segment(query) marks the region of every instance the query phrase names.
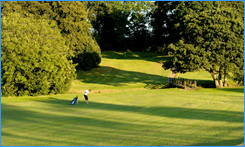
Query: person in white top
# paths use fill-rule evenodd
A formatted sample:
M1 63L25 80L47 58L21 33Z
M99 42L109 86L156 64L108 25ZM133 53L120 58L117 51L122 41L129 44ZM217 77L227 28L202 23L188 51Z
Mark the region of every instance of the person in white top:
M88 94L89 94L91 90L89 89L90 90L85 90L84 94L85 102L86 103L88 104Z

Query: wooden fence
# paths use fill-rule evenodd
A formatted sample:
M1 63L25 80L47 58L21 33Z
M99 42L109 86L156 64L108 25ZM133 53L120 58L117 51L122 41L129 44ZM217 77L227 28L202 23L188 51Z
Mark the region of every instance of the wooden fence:
M189 88L195 88L196 90L197 86L197 82L196 80L192 80L181 78L168 78L168 83L171 85L186 89Z

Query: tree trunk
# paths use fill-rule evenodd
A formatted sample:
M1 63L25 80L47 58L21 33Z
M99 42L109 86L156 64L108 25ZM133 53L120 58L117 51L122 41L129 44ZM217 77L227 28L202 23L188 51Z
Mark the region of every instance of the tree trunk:
M216 88L221 88L220 84L217 78L217 76L214 70L212 73L211 71L211 75L215 83Z
M219 81L219 82L220 87L218 88L223 88L223 83L221 78Z
M222 69L224 68L220 67L219 72L218 79L220 87L218 88L223 88L222 75Z
M227 80L227 71L225 67L224 72L224 85L223 83L224 87L228 87Z

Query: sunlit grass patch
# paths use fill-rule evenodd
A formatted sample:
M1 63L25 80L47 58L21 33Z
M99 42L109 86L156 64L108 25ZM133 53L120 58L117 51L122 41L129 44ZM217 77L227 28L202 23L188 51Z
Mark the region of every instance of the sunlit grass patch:
M163 146L167 145L171 146L194 145L237 145L243 142L243 116L243 112L244 108L243 103L243 93L238 92L224 91L213 89L204 89L197 91L184 91L176 89L166 89L162 90L144 90L104 93L95 93L90 95L90 103L85 105L82 94L79 95L79 103L73 106L69 103L76 94L38 97L21 97L9 100L9 98L3 98L2 105L2 146L23 145L29 145L36 146L40 145L59 146L76 145L101 146L125 146L129 145L142 146Z

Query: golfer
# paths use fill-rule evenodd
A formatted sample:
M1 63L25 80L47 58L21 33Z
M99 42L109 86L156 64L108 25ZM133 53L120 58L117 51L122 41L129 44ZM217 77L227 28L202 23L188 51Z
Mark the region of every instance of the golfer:
M89 89L90 90L85 90L84 94L85 102L86 103L88 104L88 92L89 94L91 90Z

